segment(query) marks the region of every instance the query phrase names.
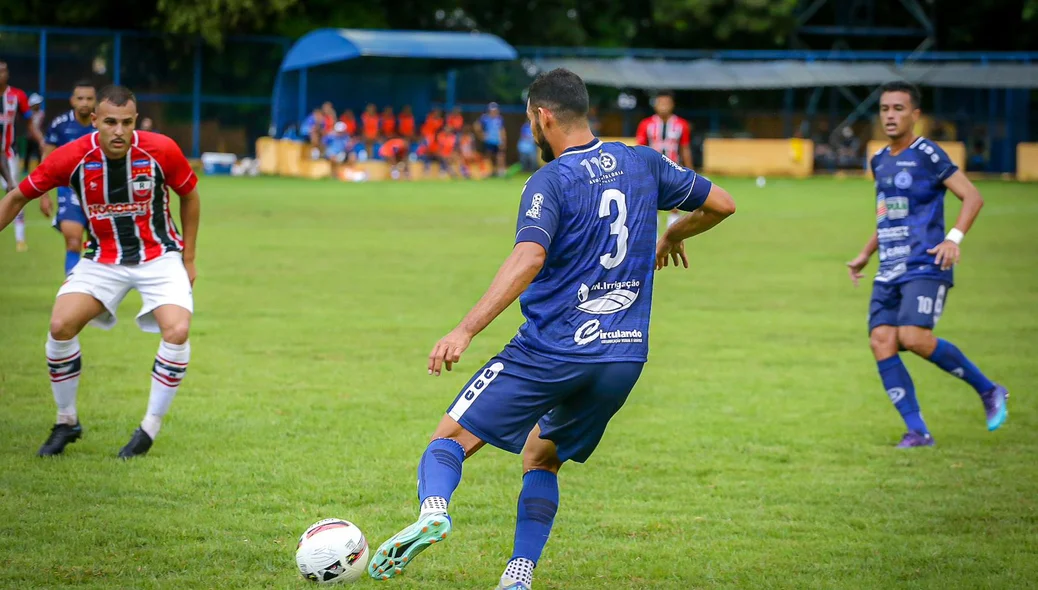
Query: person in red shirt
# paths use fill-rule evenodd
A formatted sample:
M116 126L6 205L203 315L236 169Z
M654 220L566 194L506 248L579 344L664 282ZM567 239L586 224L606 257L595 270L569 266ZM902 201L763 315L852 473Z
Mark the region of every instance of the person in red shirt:
M402 109L397 122L397 129L399 136L410 142L414 142L416 139L415 130L416 132L415 121L410 105L405 105Z
M14 150L15 126L18 115L28 118L31 114L28 98L25 92L17 88L9 86L9 70L6 62L0 61L0 152L0 161L0 181L3 189L8 190L12 189L19 178L18 161ZM16 248L19 253L27 250L24 212L20 212L14 222Z
M78 334L88 323L107 330L114 326L119 305L132 288L139 292L143 305L136 319L142 331L161 333L161 341L151 369L151 389L146 415L118 456L125 459L148 453L187 369L190 356L189 330L193 309L192 286L196 275L195 260L200 207L197 177L175 141L161 134L135 130L137 111L135 95L123 86L108 86L100 92L92 119L97 131L55 149L27 178L0 200L0 233L28 203L54 188L69 186L77 194L87 216L89 241L83 256L60 288L52 312L46 350L54 399L58 407L57 421L38 453L41 457L61 454L67 445L79 439L83 432L75 406L82 363ZM181 234L171 216L169 198L171 189L180 196Z
M351 109L346 109L340 117L340 121L346 125L345 131L348 136L353 137L356 135L357 129L357 122L353 112Z
M381 126L382 136L387 139L397 136L396 119L393 110L391 106L384 107L381 119Z
M460 107L456 106L447 117L446 124L447 129L455 133L461 133L465 124L463 115Z
M430 144L435 144L437 135L444 126L444 122L442 110L438 108L435 108L428 113L421 129L421 133L425 141Z
M391 177L395 180L402 176L407 177L409 172L407 165L409 150L409 146L408 142L401 138L396 137L386 140L380 147L378 156L391 165Z
M322 136L327 135L333 132L335 123L337 122L337 118L333 103L329 101L322 104L322 113L324 117L324 124Z
M671 91L661 91L654 101L655 114L642 120L638 127L636 138L638 144L648 146L661 153L673 162L682 164L685 168L692 169L692 161L690 141L692 127L688 121L674 114L675 102ZM675 208L668 217L668 227L680 217L679 212Z
M378 114L376 105L370 102L361 117L361 122L362 132L366 147L369 157L374 157L374 143L379 138L380 128L380 119Z

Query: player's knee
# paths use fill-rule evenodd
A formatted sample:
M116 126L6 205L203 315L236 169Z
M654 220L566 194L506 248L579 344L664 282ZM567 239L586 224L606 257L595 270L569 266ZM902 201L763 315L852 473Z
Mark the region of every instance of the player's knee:
M163 327L161 331L163 340L168 343L177 345L186 343L189 337L189 320L175 322L171 325Z
M61 341L72 340L78 333L78 326L73 322L64 317L54 316L51 319L49 328L51 337L56 340Z
M885 358L893 355L897 353L897 343L898 345L897 332L892 328L888 329L880 328L876 328L870 334L870 347L877 358Z
M931 332L924 328L913 326L903 326L898 329L898 341L903 348L912 352L923 356L927 356L931 353L934 346L934 338Z

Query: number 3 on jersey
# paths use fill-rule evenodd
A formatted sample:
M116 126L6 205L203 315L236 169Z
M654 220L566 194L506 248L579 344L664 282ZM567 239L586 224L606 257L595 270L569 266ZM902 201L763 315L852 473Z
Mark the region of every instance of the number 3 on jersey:
M615 202L617 209L617 218L609 225L610 235L617 236L616 254L603 254L600 258L600 263L607 269L614 269L623 262L627 255L629 231L626 225L627 216L626 195L618 189L608 189L602 192L599 213L599 218L608 218L611 214L611 203Z

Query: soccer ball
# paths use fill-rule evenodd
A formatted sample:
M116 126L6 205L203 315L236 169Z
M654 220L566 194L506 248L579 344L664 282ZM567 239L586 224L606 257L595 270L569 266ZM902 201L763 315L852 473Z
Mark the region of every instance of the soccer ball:
M358 581L365 573L369 551L366 540L360 529L350 522L340 519L331 518L322 520L312 525L301 535L296 554L296 561L301 574L305 579L320 584L332 584Z

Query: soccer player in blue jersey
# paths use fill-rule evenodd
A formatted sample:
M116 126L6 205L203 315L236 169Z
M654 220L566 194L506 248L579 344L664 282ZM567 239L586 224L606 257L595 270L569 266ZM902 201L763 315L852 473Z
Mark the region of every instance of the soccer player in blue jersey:
M846 265L856 286L873 252L879 252L879 268L875 277L869 313L870 343L884 387L908 428L897 447L906 448L934 445L934 440L921 415L913 382L898 353L907 349L966 382L977 391L985 409L988 429L992 431L1000 427L1007 417L1007 389L989 380L953 343L935 337L932 330L943 312L948 292L953 284L953 266L959 261L961 241L974 222L984 202L978 190L935 142L914 135L913 129L920 115L920 92L914 85L894 81L881 87L880 118L891 143L875 154L870 161L876 185L877 228L860 254ZM946 189L950 190L964 203L953 228L945 234L944 199Z
M70 98L71 110L60 115L53 120L45 136L42 157L44 159L57 148L95 131L91 119L96 103L96 90L89 81L79 81L74 87ZM87 224L86 216L77 196L69 186L57 188L58 209L53 222L54 227L62 233L66 242L65 275L69 274L79 261L81 255L84 230ZM49 196L45 195L41 198L40 206L45 215L49 215L52 207Z
M457 363L473 339L518 297L526 321L512 340L471 378L448 408L418 465L419 519L378 547L369 565L369 575L381 580L401 573L423 549L448 537L452 527L447 506L461 479L463 462L487 443L522 456L523 474L512 555L500 580L499 589L529 590L532 574L547 541L559 503L558 470L567 461L586 462L600 441L611 417L621 408L639 377L647 357L649 321L654 271L672 261L686 265L682 240L708 230L734 212L735 206L727 192L650 148L598 140L588 127L588 91L579 76L563 68L540 74L529 88L527 116L546 165L533 174L522 191L514 248L482 298L455 329L437 343L428 358L428 373L433 376ZM657 211L676 208L693 212L669 228L657 244Z

